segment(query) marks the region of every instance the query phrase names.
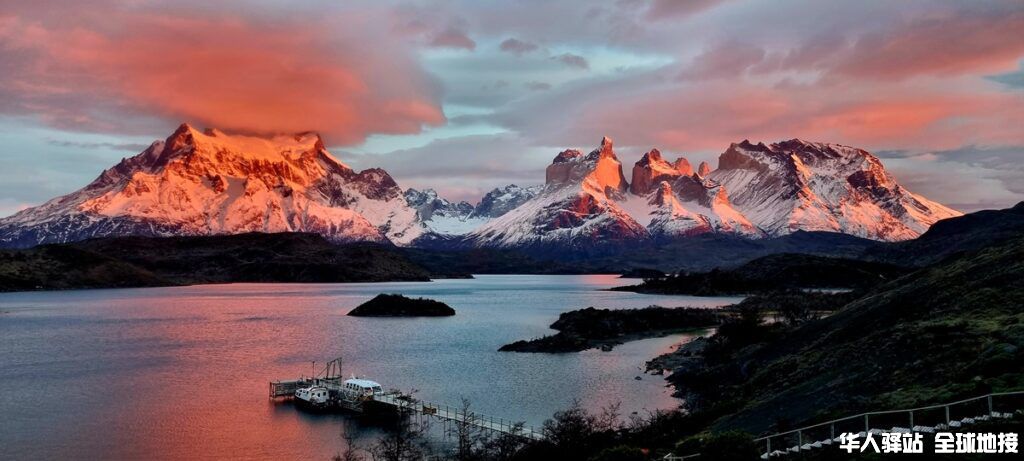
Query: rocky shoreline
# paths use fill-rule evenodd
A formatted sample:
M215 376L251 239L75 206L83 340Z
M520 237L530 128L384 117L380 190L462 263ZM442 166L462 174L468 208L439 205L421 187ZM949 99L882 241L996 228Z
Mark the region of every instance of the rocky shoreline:
M697 331L717 325L721 322L724 315L720 310L699 308L669 308L657 306L651 306L643 309L623 309L617 310L589 308L567 312L560 315L558 320L551 325L552 329L559 330L556 334L530 340L521 340L502 346L498 351L555 353L576 352L594 348L609 350L615 346L629 341L669 335L689 331Z

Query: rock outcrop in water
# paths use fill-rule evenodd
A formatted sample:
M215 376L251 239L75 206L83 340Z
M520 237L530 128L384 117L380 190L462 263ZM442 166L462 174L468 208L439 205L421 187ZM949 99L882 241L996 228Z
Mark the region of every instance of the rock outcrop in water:
M641 309L626 309L614 310L589 308L567 312L560 315L558 320L552 324L551 328L560 331L556 334L527 341L518 341L501 347L499 351L524 352L547 352L551 353L576 352L598 347L608 351L615 345L628 341L661 336L687 329L710 327L719 324L723 314L715 309L689 308L668 308L656 306Z
M351 316L372 317L438 317L455 315L455 310L443 302L422 298L410 298L397 294L380 294L372 299L358 306L347 314Z

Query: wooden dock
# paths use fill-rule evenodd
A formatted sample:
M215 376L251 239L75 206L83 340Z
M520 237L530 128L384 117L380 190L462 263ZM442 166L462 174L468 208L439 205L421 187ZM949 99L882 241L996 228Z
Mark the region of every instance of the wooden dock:
M542 431L523 422L483 415L454 406L422 401L414 398L409 394L394 390L356 399L350 398L343 388L344 384L341 369L341 357L327 363L322 371L311 377L302 377L298 379L273 381L269 382L269 395L271 399L284 398L293 398L297 389L314 386L323 386L328 390L330 397L326 405L322 409L328 411L347 411L360 413L373 409L398 412L434 418L446 422L471 425L481 429L534 441L543 439Z
M373 396L373 400L378 403L394 407L398 410L403 410L447 421L458 423L466 423L482 429L532 440L539 440L543 439L543 433L533 426L520 422L483 415L444 404L433 403L412 399L407 395L396 392L390 392Z

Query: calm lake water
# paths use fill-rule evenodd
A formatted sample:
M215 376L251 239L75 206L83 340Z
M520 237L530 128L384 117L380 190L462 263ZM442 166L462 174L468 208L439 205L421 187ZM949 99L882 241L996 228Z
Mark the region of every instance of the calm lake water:
M678 407L661 377L640 374L645 362L688 338L683 335L627 343L609 352L591 351L575 354L524 354L496 352L502 344L552 333L547 327L562 312L585 307L630 308L652 305L713 307L734 302L739 298L704 298L601 291L633 281L603 275L577 276L502 275L421 283L346 284L241 284L162 288L0 294L0 459L278 458L327 459L344 447L340 434L346 428L371 439L377 429L362 427L343 416L309 414L268 398L268 380L295 378L339 355L344 357L344 374L364 375L390 388L417 389L419 399L455 404L467 397L477 412L537 424L578 399L590 409L621 400L623 413ZM347 311L381 292L430 297L450 304L459 314L448 318L391 319L346 317Z

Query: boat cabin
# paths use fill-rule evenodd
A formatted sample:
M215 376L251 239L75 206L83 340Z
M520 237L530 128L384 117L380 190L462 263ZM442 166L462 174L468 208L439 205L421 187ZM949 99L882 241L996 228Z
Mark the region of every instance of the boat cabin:
M300 400L308 403L320 405L327 402L329 395L328 389L323 386L313 386L306 388L300 388L295 391L295 397Z
M381 385L374 381L363 379L353 378L345 381L343 385L345 391L362 396L370 396L383 393L383 389Z

